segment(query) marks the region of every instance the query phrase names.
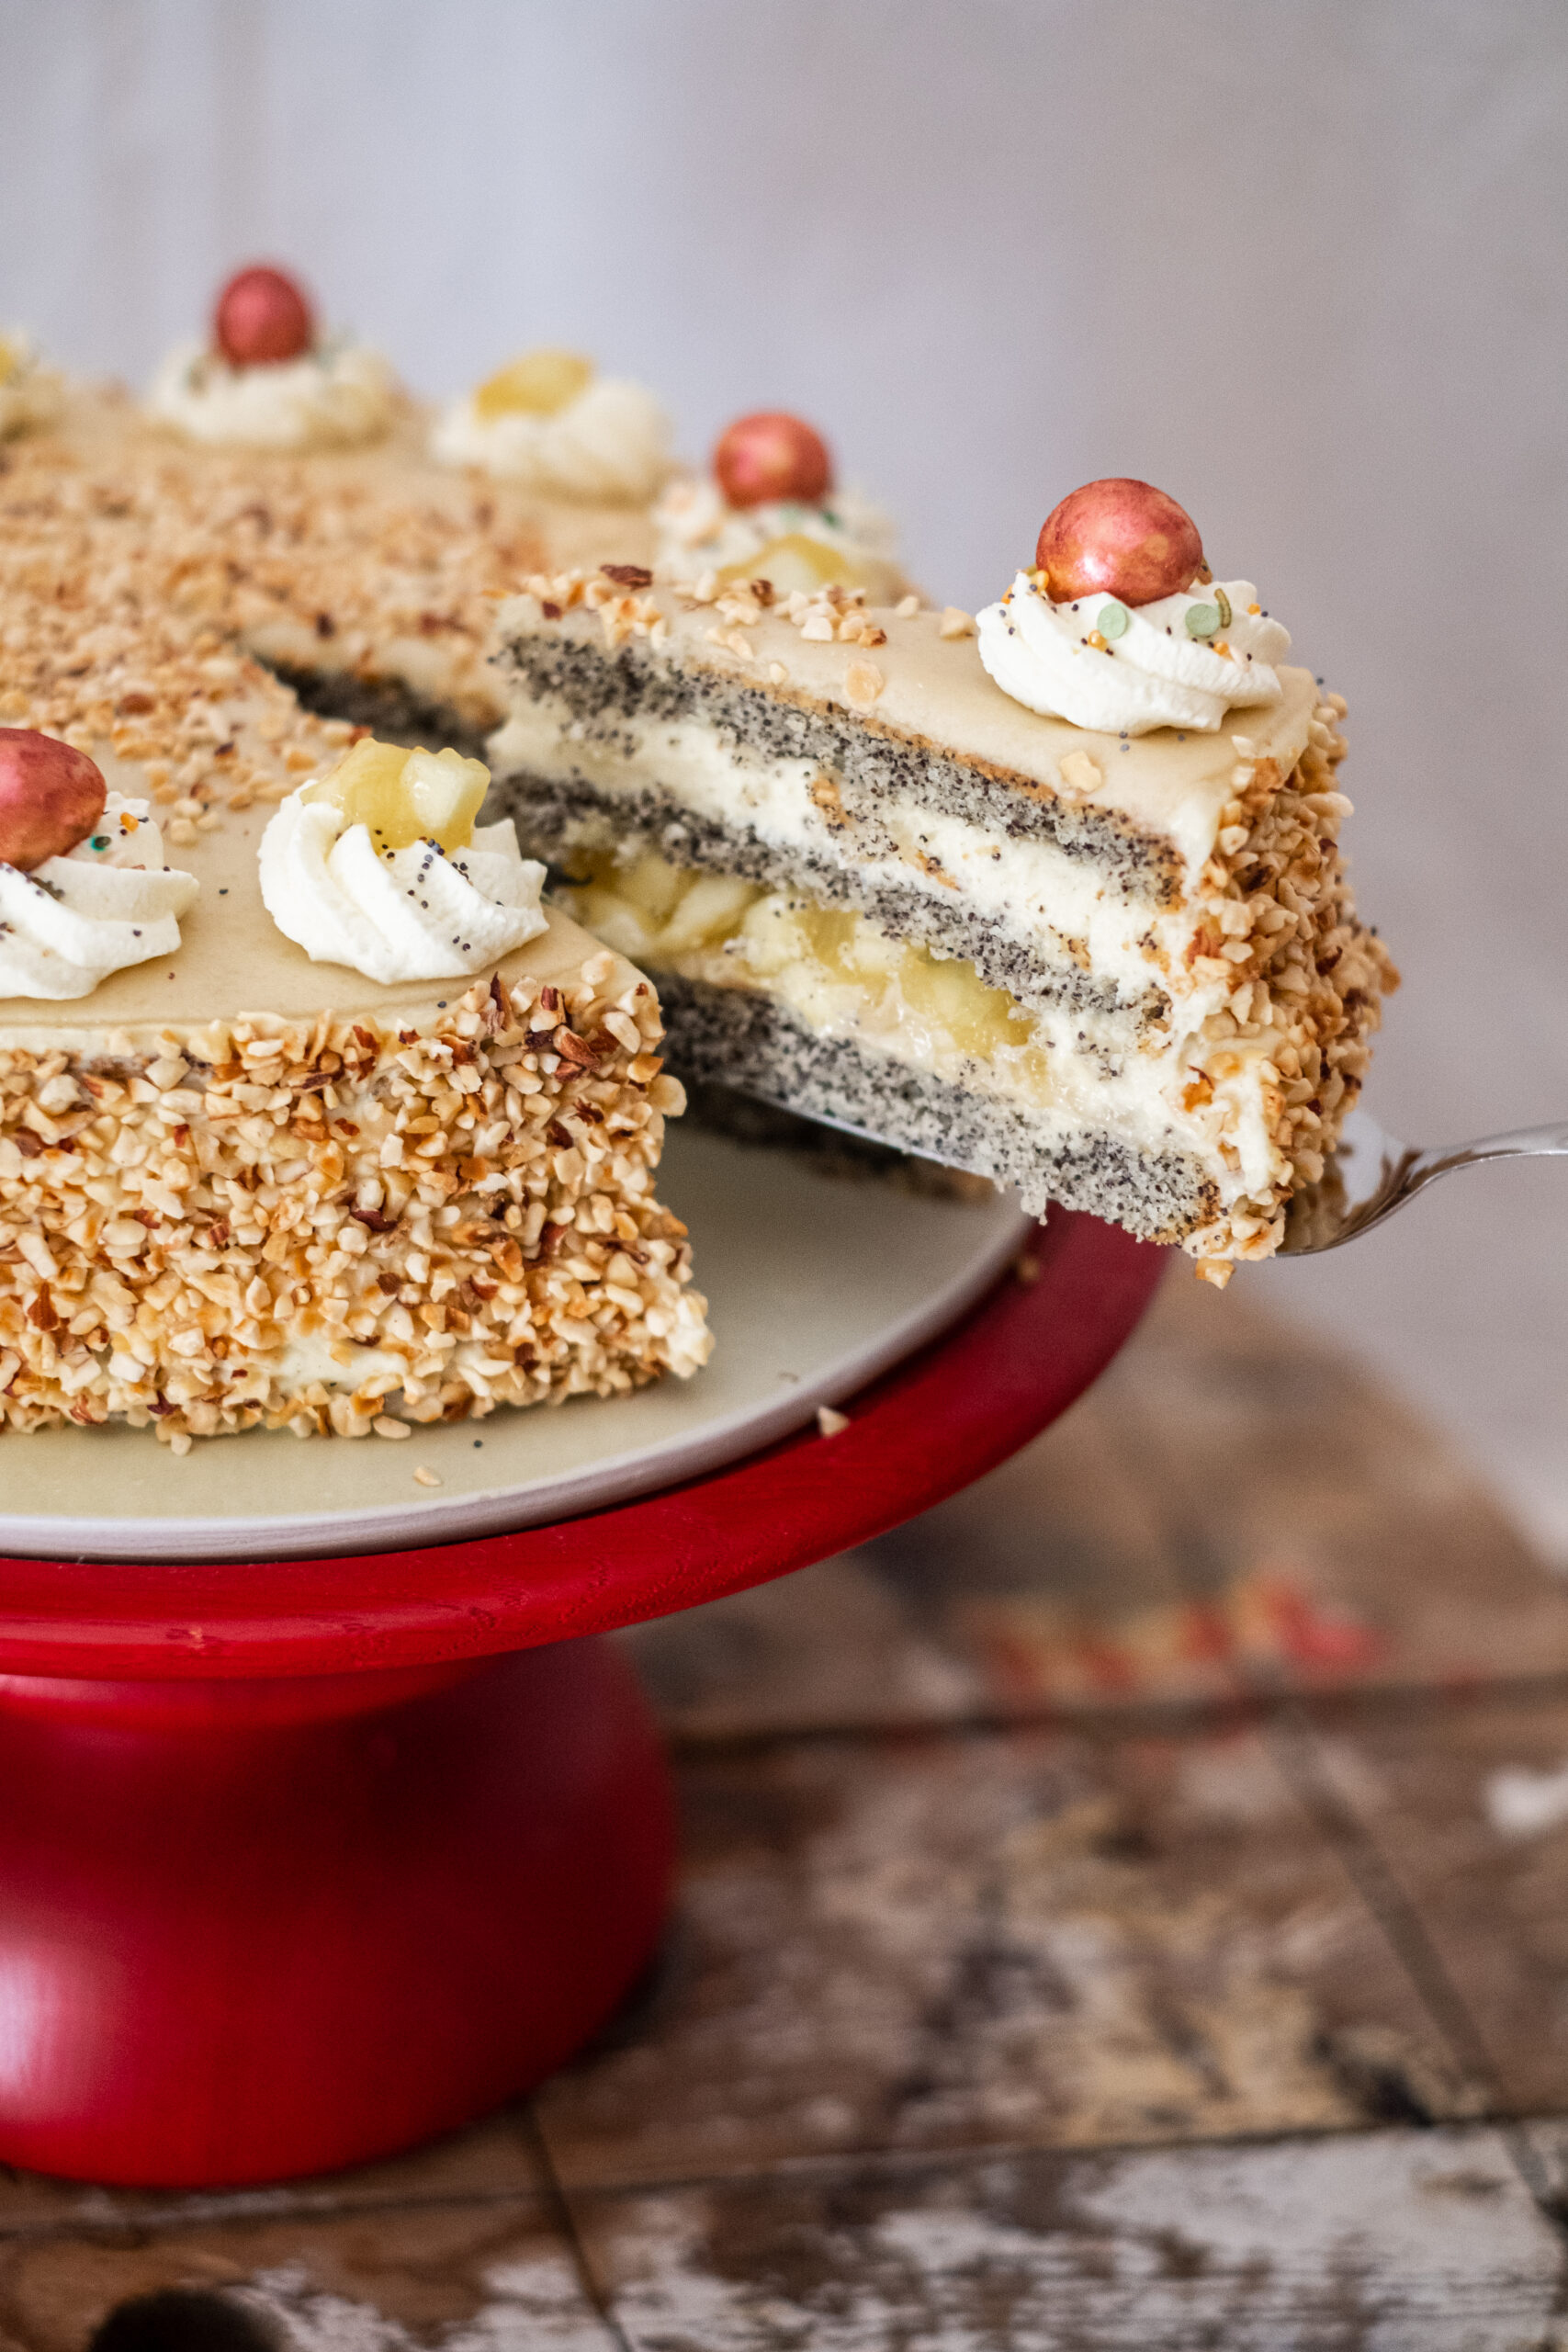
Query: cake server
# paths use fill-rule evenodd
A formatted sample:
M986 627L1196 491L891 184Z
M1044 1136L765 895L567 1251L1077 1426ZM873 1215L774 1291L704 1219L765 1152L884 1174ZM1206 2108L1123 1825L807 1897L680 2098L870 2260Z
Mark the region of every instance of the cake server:
M1511 1131L1462 1144L1425 1148L1407 1146L1387 1136L1365 1112L1357 1108L1346 1117L1338 1146L1317 1183L1303 1188L1292 1198L1280 1255L1315 1254L1358 1238L1405 1205L1426 1184L1454 1170L1501 1159L1568 1155L1568 1120Z

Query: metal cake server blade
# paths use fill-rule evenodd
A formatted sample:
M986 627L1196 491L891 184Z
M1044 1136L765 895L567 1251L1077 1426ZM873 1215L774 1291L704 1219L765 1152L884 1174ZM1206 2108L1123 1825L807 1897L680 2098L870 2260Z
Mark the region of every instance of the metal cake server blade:
M1362 1109L1347 1115L1336 1154L1326 1162L1322 1179L1295 1193L1290 1204L1280 1255L1315 1254L1359 1237L1405 1205L1426 1184L1457 1170L1503 1159L1568 1155L1568 1120L1512 1131L1459 1145L1425 1148L1407 1146L1387 1136Z

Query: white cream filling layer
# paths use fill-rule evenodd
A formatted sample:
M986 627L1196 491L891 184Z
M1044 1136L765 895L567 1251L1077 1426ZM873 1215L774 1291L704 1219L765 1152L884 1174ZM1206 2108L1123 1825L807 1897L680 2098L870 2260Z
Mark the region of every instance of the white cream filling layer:
M1124 998L1136 1002L1155 985L1175 985L1183 993L1182 1019L1195 1028L1226 1001L1222 982L1193 982L1182 961L1199 918L1190 904L1156 909L1105 888L1091 860L1070 857L1053 841L1014 841L957 816L905 806L877 811L877 821L895 837L895 854L881 854L854 822L833 821L818 797L823 771L809 759L768 759L725 744L704 722L615 721L610 744L597 742L554 701L542 701L516 711L486 746L493 775L531 774L561 783L581 779L612 798L656 787L701 818L744 826L787 854L811 854L850 875L858 896L886 883L915 891L939 908L961 892L966 906L1048 964L1081 971L1085 954L1097 979L1113 982Z

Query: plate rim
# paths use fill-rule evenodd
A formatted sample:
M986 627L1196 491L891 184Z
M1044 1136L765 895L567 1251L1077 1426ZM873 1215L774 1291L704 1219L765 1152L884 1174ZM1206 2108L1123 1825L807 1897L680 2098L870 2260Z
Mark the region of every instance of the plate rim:
M55 1561L217 1566L263 1555L274 1559L368 1555L512 1534L579 1519L711 1476L807 1428L822 1406L836 1406L942 1336L978 1301L1020 1252L1036 1222L1005 1196L981 1205L994 1227L958 1271L870 1338L847 1349L784 1394L733 1408L715 1419L580 1466L555 1478L468 1493L319 1513L121 1519L0 1512L0 1555ZM596 1398L570 1399L564 1408L592 1410ZM81 1431L82 1443L95 1442L95 1432Z
M225 1693L175 1686L433 1668L450 1673L510 1650L596 1634L739 1591L875 1537L972 1483L1049 1426L1099 1374L1135 1327L1155 1294L1170 1253L1080 1213L1058 1213L1043 1231L1025 1277L1005 1276L954 1328L851 1401L848 1426L831 1437L802 1432L713 1476L589 1516L503 1537L402 1552L191 1567L0 1557L0 1690L6 1703L24 1703L30 1689L113 1690L123 1681L162 1683L182 1719L221 1705Z

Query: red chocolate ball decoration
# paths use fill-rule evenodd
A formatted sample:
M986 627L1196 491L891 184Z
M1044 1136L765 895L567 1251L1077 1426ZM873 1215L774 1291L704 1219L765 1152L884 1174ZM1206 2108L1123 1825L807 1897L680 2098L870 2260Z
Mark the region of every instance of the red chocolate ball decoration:
M53 855L64 854L91 833L102 816L107 800L103 773L86 754L50 736L22 728L0 728L0 862L28 873Z
M825 496L832 486L833 469L829 451L819 435L802 420L784 413L754 413L735 422L725 431L715 450L712 467L728 504L740 509L784 499L811 503Z
M316 332L310 302L297 283L283 272L268 266L253 266L233 276L219 296L213 318L213 341L217 349L234 367L276 364L295 359L311 348Z
M1188 588L1199 575L1208 578L1198 526L1176 502L1154 486L1131 478L1104 478L1078 488L1055 507L1040 530L1035 564L1047 574L1046 593L1054 604L1093 594L1111 594L1131 607L1141 605Z

